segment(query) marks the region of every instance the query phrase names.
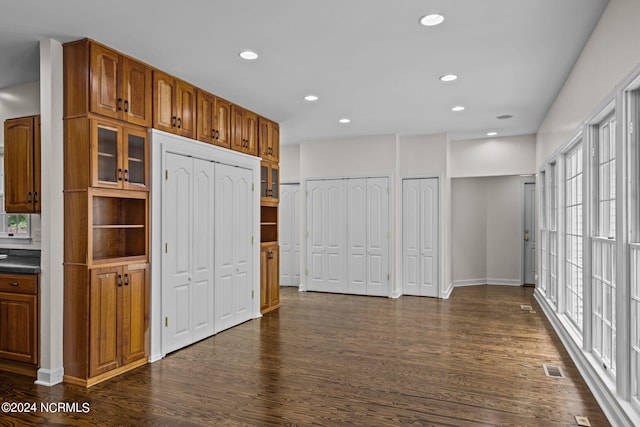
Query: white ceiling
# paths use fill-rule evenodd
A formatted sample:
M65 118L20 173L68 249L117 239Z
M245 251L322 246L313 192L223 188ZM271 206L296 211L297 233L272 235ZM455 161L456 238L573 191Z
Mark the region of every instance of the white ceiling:
M605 8L608 0L201 0L173 1L164 0L0 0L0 88L38 80L38 40L51 37L62 42L90 37L281 123L282 143L377 134L430 134L448 132L451 139L482 138L489 131L497 131L502 136L535 133ZM436 27L422 27L417 19L433 11L445 15L444 23ZM239 59L238 52L248 48L261 54L258 60L250 62ZM441 83L438 76L453 72L461 77L455 82ZM311 92L321 98L313 104L302 99ZM465 105L465 112L451 112L453 105ZM346 126L337 122L343 116L352 119ZM510 120L495 119L502 114L514 115Z

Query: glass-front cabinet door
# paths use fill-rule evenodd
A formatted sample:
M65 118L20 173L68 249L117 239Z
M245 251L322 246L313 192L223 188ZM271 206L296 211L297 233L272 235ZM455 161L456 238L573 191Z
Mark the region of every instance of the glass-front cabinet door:
M92 155L91 176L91 186L96 187L120 189L148 190L149 174L149 150L147 140L147 133L144 128L128 125L121 125L107 120L91 120L92 134L91 149Z
M278 164L272 162L264 161L261 164L261 202L277 202L279 197L279 173Z
M143 130L125 128L124 133L125 148L124 165L124 187L130 189L144 190L148 189L148 185L149 179L148 175L149 171L149 156L147 140L147 133Z
M121 188L122 170L119 164L119 152L120 128L101 121L92 120L92 141L91 145L92 153L92 165L91 169L92 177L92 186L96 187Z

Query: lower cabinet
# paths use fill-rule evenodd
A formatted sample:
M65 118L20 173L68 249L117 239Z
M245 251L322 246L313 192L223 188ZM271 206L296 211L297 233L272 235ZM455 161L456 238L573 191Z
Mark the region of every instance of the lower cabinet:
M265 245L261 247L261 260L260 264L261 268L261 313L265 313L278 308L280 303L279 298L279 247L276 243L269 245Z
M0 359L16 361L37 366L39 362L38 340L39 322L38 283L38 275L4 275L0 276Z
M145 363L148 355L149 337L149 266L147 263L89 269L88 292L77 292L72 296L72 289L65 297L65 304L78 304L78 311L66 309L65 313L76 312L65 319L65 323L72 323L76 328L65 328L65 380L72 383L89 386ZM80 310L83 301L87 303L88 309Z

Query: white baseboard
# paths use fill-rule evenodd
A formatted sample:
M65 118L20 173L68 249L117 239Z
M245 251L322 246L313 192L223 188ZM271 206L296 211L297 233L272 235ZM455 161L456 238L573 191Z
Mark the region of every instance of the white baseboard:
M467 286L484 285L499 285L516 286L520 286L523 284L518 280L510 279L488 278L479 278L477 279L473 279L457 280L453 281L450 286L451 288Z
M447 289L442 292L441 297L444 299L449 299L453 291L454 287L454 283L452 282L450 282L447 288Z
M153 354L149 356L148 361L150 363L154 363L160 360L164 357L162 354Z
M46 369L42 368L38 369L37 374L37 379L34 384L36 384L50 387L63 382L64 372L64 367L60 367L53 370Z
M562 320L536 287L534 297L542 309L583 378L596 399L605 415L613 426L640 426L640 414L634 409L630 403L617 396L614 383L608 384L598 373L596 368L597 364L589 353L585 353L581 347L576 344Z

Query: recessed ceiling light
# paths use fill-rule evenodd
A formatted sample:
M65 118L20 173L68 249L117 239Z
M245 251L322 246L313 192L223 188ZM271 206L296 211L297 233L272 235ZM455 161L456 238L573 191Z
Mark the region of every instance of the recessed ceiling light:
M421 17L419 21L421 25L426 26L435 26L441 24L444 20L444 16L440 14L434 13L433 14L429 14L422 17Z
M458 76L454 74L446 74L441 76L440 75L439 79L444 82L450 82L456 80L457 80Z
M318 99L319 98L315 95L308 95L303 98L307 101L317 101Z
M242 59L249 60L254 60L258 58L258 54L255 52L247 50L248 51L243 51L239 53L239 55Z
M496 132L491 131L493 132L487 132L486 135L489 136L494 136L498 135L498 133Z
M455 106L450 109L455 112L463 111L466 108L463 106Z
M350 123L351 120L347 118L343 118L338 121L343 124Z
M514 116L507 114L506 115L502 115L495 117L500 120L510 119Z

